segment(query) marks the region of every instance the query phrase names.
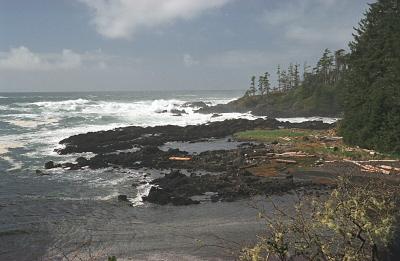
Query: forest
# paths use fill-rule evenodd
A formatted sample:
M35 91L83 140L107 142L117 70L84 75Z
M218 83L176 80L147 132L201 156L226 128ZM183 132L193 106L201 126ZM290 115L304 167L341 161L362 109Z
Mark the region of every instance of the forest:
M326 48L316 65L312 68L304 64L301 70L300 64L290 64L287 69L277 66L277 83L272 86L269 71L259 77L251 76L250 85L243 98L232 103L237 107L243 107L251 110L256 114L274 117L278 116L331 116L343 118L339 123L339 128L344 140L350 144L385 152L400 153L400 16L398 1L391 1L387 0L371 4L370 9L355 30L353 41L349 43L350 53L342 49L333 52Z

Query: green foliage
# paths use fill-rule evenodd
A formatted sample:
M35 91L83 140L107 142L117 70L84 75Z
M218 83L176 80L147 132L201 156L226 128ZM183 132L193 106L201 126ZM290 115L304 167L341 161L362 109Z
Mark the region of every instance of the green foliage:
M281 129L277 130L251 130L237 133L234 135L236 139L243 140L254 140L267 142L268 141L273 141L281 137L303 137L311 134L312 132L313 131L286 129Z
M381 182L372 182L365 185L354 185L346 179L341 178L336 188L325 202L317 201L307 204L310 200L301 201L296 207L294 215L289 215L278 209L272 218L266 213L260 213L260 217L267 222L267 232L265 236L260 236L258 241L254 246L243 249L240 259L253 261L264 260L289 260L298 258L305 260L380 260L387 253L393 238L398 214L397 204L398 198L398 188Z
M371 5L365 17L360 23L353 41L350 45L352 51L348 61L349 69L345 84L344 118L341 127L341 132L346 142L353 144L386 152L400 152L400 34L400 4L398 0L381 0Z
M114 256L110 257L108 257L108 261L117 261L117 258Z
M255 83L256 77L254 76L251 77L251 82L250 87L248 93L253 96L256 95L256 90Z
M256 99L248 100L249 96L257 97L254 84L255 77L251 77L251 85L245 96L236 103L231 104L242 110L255 110L257 114L262 114L272 116L322 116L337 116L341 113L342 109L340 101L341 93L342 77L346 69L346 56L343 50L339 50L332 54L330 50L326 49L321 58L312 72L308 72L308 67L305 65L303 78L300 77L300 65L291 63L287 69L283 69L279 65L277 71L277 86L271 87L268 72L259 77L259 82L258 89L260 96Z

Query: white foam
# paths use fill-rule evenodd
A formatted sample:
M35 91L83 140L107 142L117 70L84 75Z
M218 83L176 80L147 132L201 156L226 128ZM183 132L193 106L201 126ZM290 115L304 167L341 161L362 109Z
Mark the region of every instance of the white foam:
M120 194L116 191L111 194L103 196L85 197L57 197L57 199L68 201L109 201L109 200L117 198Z
M26 128L37 128L38 126L49 125L53 125L57 123L58 123L58 119L52 118L41 118L37 119L24 120L18 119L4 120L2 121L7 122L16 126ZM29 118L33 118L35 117L29 116L27 117Z
M9 109L18 111L18 113L5 115L0 115L2 120L19 127L35 130L18 134L12 134L0 136L0 154L7 153L9 148L14 148L7 141L14 141L18 143L18 147L26 147L27 152L22 156L38 159L49 157L57 157L64 160L72 160L78 155L58 155L54 149L63 147L57 143L63 139L77 134L111 129L133 125L145 127L170 124L182 126L199 124L235 118L255 119L251 114L229 113L223 114L219 117L212 117L212 114L200 114L195 112L196 108L184 107L185 102L202 101L213 103L227 103L232 99L210 98L205 100L191 97L187 99L169 99L145 100L128 102L124 101L97 101L86 99L72 99L61 101L44 101L29 103L20 103L9 105ZM71 127L67 119L73 117L82 118L82 121ZM172 112L174 109L187 111L180 116L174 116ZM105 116L105 121L101 122ZM167 113L160 112L167 111Z
M30 120L9 120L5 122L7 122L16 126L22 127L25 128L36 128L39 124L39 122Z
M16 161L10 157L8 156L2 156L1 158L7 161L12 167L7 169L6 171L12 171L22 169L23 165L22 162Z
M148 196L149 193L152 186L154 186L148 183L146 184L144 184L137 187L137 194L135 198L131 198L127 199L132 203L132 206L139 206L144 204L143 201L142 197L147 196Z
M10 149L23 147L24 145L23 143L16 141L11 140L13 139L7 139L1 140L0 138L0 155L3 155L8 153Z
M285 121L292 123L300 123L308 121L321 121L325 123L334 123L341 119L339 118L321 117L315 116L317 117L302 117L284 118L277 118L278 121L286 122Z
M76 108L74 106L80 105L84 105L91 102L90 100L80 98L78 99L71 100L57 101L49 101L35 102L30 104L42 107L53 108L69 109L68 106L72 109Z

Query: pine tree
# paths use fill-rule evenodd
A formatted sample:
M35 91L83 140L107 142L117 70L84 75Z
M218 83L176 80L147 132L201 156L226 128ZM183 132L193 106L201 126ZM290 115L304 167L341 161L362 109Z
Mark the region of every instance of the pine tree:
M341 132L346 142L387 152L400 152L400 34L400 0L379 0L375 3L370 4L370 8L360 23L353 40L350 44L351 53L348 60L348 73L346 79L346 89L344 109L344 118L341 125Z
M282 70L281 73L280 77L281 81L281 89L284 93L285 92L288 90L288 86L289 82L288 77L286 70Z
M268 95L271 91L271 86L270 81L269 77L270 79L270 74L267 72L266 71L263 78L263 82L265 93Z
M317 66L317 72L322 80L323 84L327 84L331 83L330 78L330 73L333 66L333 57L330 50L329 49L325 49L322 58L318 61Z
M253 97L256 93L255 81L256 77L254 76L253 76L251 78L250 89L249 87L249 92Z
M282 90L282 85L281 70L280 65L278 65L277 70L277 74L278 88L277 87L278 91L280 91Z
M290 89L294 87L294 68L292 63L290 63L288 70L288 76L287 74L288 82L288 89Z
M310 72L309 73L310 66L306 64L308 63L306 62L304 62L303 67L303 80L306 80Z
M341 49L334 52L334 60L335 66L333 78L334 82L335 83L341 79L343 75L347 68L346 61L346 54L345 50Z
M294 88L298 88L300 85L300 76L299 69L300 65L296 63L294 67L294 77L293 75L294 79L293 80Z
M259 78L258 86L258 90L261 96L263 96L265 93L264 78L265 77L261 76Z

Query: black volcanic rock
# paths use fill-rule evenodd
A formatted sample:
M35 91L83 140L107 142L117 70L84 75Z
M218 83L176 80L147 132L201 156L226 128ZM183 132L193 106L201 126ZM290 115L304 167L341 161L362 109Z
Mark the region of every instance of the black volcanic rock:
M49 161L45 163L45 169L50 169L55 168L55 165L53 161Z
M89 159L82 157L77 158L75 163L68 163L56 164L52 162L46 163L45 168L63 167L71 170L75 170L85 167L95 169L112 167L116 168L169 170L173 169L186 170L190 173L205 171L213 174L190 175L188 176L179 171L172 171L161 178L149 182L153 185L148 196L142 199L157 204L189 205L198 203L192 196L204 196L211 192L213 202L222 201L231 201L256 195L285 192L304 185L302 182L294 182L292 177L287 178L286 176L275 178L254 176L244 169L254 164L254 160L267 153L271 152L271 144L254 144L250 143L231 150L215 150L192 154L178 149L161 150L159 146L171 141L206 141L212 138L224 138L240 131L255 129L270 129L289 128L314 129L318 130L332 128L333 124L327 124L320 121L297 123L281 122L274 119L259 119L255 120L235 119L199 125L191 125L184 127L171 125L151 127L140 127L134 126L105 131L82 134L70 137L61 141L66 147L57 151L62 154L85 152L95 152L95 156Z
M182 105L185 107L200 108L205 108L209 106L204 102L200 101L197 102L187 102L184 104Z
M91 152L99 154L113 152L120 150L130 149L137 145L144 146L150 145L155 146L159 146L169 141L188 141L212 138L224 138L237 132L251 129L262 128L276 129L281 127L288 128L321 129L327 129L332 127L332 124L323 123L322 121L314 121L299 123L280 122L274 119L260 119L254 120L238 119L234 119L200 125L190 125L185 127L169 125L165 126L147 127L139 127L135 126L115 129L108 131L93 132L89 133L76 135L60 141L65 147L56 151L60 154L65 154L87 152Z
M150 182L155 186L151 188L148 196L142 199L146 201L162 205L168 204L179 205L183 205L198 204L199 202L191 199L191 197L204 195L210 192L215 193L212 197L212 202L223 201L234 201L238 199L244 198L259 194L264 195L275 193L280 193L289 191L297 187L306 186L301 182L295 183L292 177L283 177L279 180L266 177L251 176L239 174L222 173L217 175L187 176L177 171L171 171L171 173Z
M118 201L127 202L129 202L127 195L118 195Z
M172 195L163 189L156 187L152 187L150 190L149 194L147 197L143 197L143 200L153 203L159 204L161 205L165 205L171 202L172 201L171 196Z

